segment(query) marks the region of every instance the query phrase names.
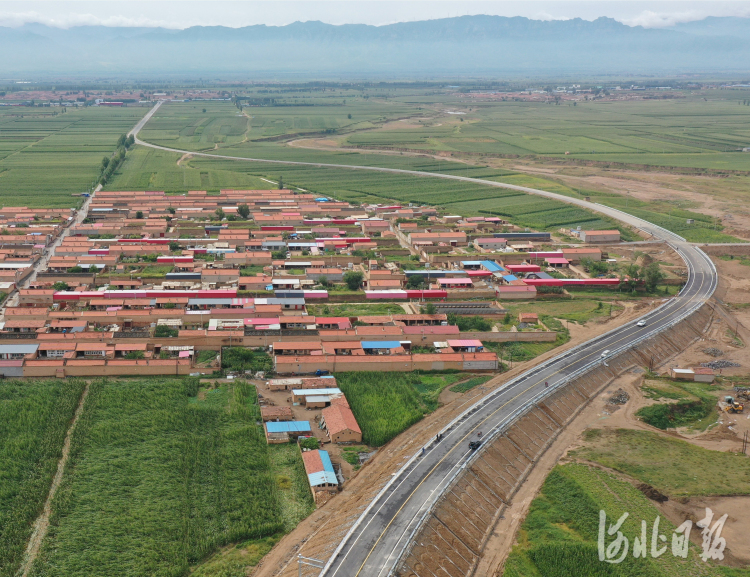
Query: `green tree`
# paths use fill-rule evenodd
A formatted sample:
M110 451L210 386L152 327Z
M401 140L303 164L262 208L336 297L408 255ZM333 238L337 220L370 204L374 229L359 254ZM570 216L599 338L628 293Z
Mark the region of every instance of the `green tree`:
M248 205L246 204L240 204L237 209L237 213L244 219L248 219L248 218L250 214L250 209Z
M179 250L180 250L181 246L179 242L175 241L170 241L169 245L169 249L171 252L175 252Z
M419 289L425 285L425 280L422 275L413 275L409 276L406 284L407 288L414 289Z
M129 351L125 356L125 358L129 360L139 360L144 359L144 352L140 350Z
M102 159L101 166L101 170L104 171L106 169L108 165L110 160L109 157L103 157Z
M322 286L327 288L328 287L330 283L326 276L320 276L318 280L318 283Z
M140 210L136 212L135 218L138 219L142 219L144 218L144 214L142 210L141 212Z
M83 272L83 268L81 266L77 265L67 269L67 272L70 273L79 273Z
M421 307L421 312L424 314L433 315L437 314L437 308L435 304L430 302L425 305Z
M222 208L220 207L219 207L215 210L215 214L218 220L220 221L224 219L225 215L225 214Z
M647 291L651 292L655 291L657 286L665 277L657 263L653 262L650 264L643 267L641 274L644 280L645 287Z
M640 275L641 269L635 264L630 264L623 273L620 278L620 289L628 288L633 293L637 285L641 279Z
M352 119L352 116L350 112L348 115L348 119Z
M135 143L135 138L132 134L128 136L125 143L126 148L128 148L132 147Z
M170 206L170 207L167 208L168 212L173 215L176 213L176 209L175 208Z
M154 331L154 336L159 338L168 337L177 337L179 332L178 329L174 328L164 325L158 325Z
M278 189L280 189L280 190L284 188L283 182L283 178L281 175L279 178L278 185Z
M55 282L52 286L52 289L56 291L66 291L70 289L69 285L66 283L62 281L57 281L59 282Z
M117 141L117 148L125 146L127 138L125 134L121 134Z
M343 279L349 289L353 291L359 290L361 284L363 279L363 273L358 271L348 271L343 275Z

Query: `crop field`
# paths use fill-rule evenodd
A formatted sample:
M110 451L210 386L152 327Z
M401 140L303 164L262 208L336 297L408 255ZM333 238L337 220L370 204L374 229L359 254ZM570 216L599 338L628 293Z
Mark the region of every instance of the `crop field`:
M344 169L286 166L220 159L194 158L184 160L177 166L178 155L161 151L144 151L139 149L132 153L108 189L153 189L177 192L198 188L209 190L225 188L267 188L283 177L285 185L354 202L381 202L389 200L437 205L454 212L470 215L495 215L507 217L518 225L543 230L554 230L563 227L620 228L624 240L634 240L633 236L611 220L579 208L509 190L498 189L471 183L422 179L416 176L361 172L352 173ZM166 138L169 127L187 123L222 126L237 122L239 110L229 102L217 103L171 103L164 105L140 136L155 143L190 150L205 150L240 158L256 158L380 166L459 175L542 189L577 198L592 196L592 201L634 212L639 209L649 215L659 212L657 223L695 242L718 242L735 240L721 231L722 226L707 221L703 215L664 203L627 202L621 196L574 189L553 180L507 170L421 157L313 150L289 147L280 142L253 140L246 134L242 141L204 142L194 135L189 138L180 135L183 128ZM298 107L252 107L267 122L287 126L285 134L294 129L294 123L287 127L288 120ZM357 136L380 134L385 138L401 132L397 127L380 132L369 130L358 132ZM374 106L371 117L381 119L381 105L372 102L357 104L362 107ZM406 132L428 129L421 124L415 127L411 119ZM685 224L688 218L695 219L695 224ZM493 103L497 107L507 103ZM346 130L360 130L354 126Z
M290 532L305 518L314 511L315 507L309 487L307 476L296 444L277 444L268 447L270 461L276 487L278 491L281 517L284 524L284 532ZM198 565L190 574L194 577L230 577L246 575L248 567L254 567L279 539L279 535L241 542L219 551Z
M560 577L573 575L666 577L687 575L702 576L723 575L722 570L711 564L703 563L698 556L700 550L691 544L685 559L673 555L669 549L670 538L676 527L664 517L660 517L659 532L668 539L666 553L656 558L650 555L635 559L632 548L635 538L641 538L641 520L647 524L649 537L659 512L642 493L629 483L603 470L581 464L571 463L555 467L548 476L539 494L532 503L528 514L519 531L518 544L514 546L506 563L503 575L507 577ZM597 546L600 510L606 513L607 528L625 513L629 514L620 529L629 542L628 553L620 564L610 565L599 560ZM611 544L615 537L606 536L606 545ZM617 559L622 554L620 549L612 559Z
M381 373L375 372L354 372L336 374L338 385L344 393L363 433L363 442L371 446L381 446L418 421L426 414L436 409L438 405L437 398L444 388L458 381L460 374L430 375L391 373L386 380Z
M36 576L100 576L185 575L188 567L228 543L274 536L285 529L279 494L262 428L256 424L260 417L254 387L242 382L219 388L199 391L197 380L136 379L118 382L94 381L73 437L70 460L63 481L54 501L50 529L31 573Z
M360 130L373 128L379 122L398 117L419 114L416 107L399 102L368 101L353 95L331 93L304 98L291 97L283 106L243 106L243 112L232 102L203 102L169 103L161 107L140 135L144 140L171 147L197 151L206 151L218 148L232 147L237 150L251 151L256 148L254 141L289 135L319 134L329 132ZM253 96L255 100L265 97Z
M41 511L48 494L51 482L62 454L63 441L84 388L84 382L75 380L26 382L12 381L0 383L0 577L13 577L19 569L34 521Z
M378 130L349 135L345 142L351 145L378 148L386 147L455 152L477 152L490 155L505 155L559 157L618 163L747 171L747 160L739 149L750 144L750 110L738 104L747 97L747 92L689 94L681 93L675 98L645 101L586 101L556 105L539 102L481 101L453 96L438 97L441 103L466 112L461 118L439 118L424 126L400 130ZM414 100L407 97L399 100L414 104Z
M32 207L68 207L77 205L77 199L70 194L85 192L98 177L102 158L113 154L119 136L129 131L148 110L144 107L108 108L89 107L69 110L61 114L58 109L20 107L0 110L0 196L12 199L12 203L4 199L4 204L21 205Z

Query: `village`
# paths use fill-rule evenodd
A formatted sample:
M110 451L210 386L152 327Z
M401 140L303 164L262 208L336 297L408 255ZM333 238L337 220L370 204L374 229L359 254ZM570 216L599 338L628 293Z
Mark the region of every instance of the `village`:
M5 207L2 214L0 279L7 298L0 323L0 374L6 377L174 376L252 378L257 384L267 443L281 443L316 437L303 459L316 500L337 490L345 477L317 442L339 444L362 443L362 431L334 375L343 371L407 372L454 371L494 374L505 369L502 343L555 343L559 330L545 325L536 312L510 313L509 304L562 297L573 287L616 288L623 282L608 251L620 244L620 230L561 230L555 233L524 230L499 217L467 217L445 214L429 206L355 205L294 190L226 190L218 194L196 191L174 196L158 192L100 192L86 199L86 212ZM249 350L264 362L238 367L224 361L229 350Z

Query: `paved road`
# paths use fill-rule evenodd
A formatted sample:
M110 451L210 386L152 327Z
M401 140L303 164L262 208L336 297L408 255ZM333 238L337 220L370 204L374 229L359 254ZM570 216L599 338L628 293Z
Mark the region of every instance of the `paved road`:
M4 314L6 307L13 307L18 306L18 289L28 287L31 283L35 281L39 272L46 271L47 266L57 247L61 245L65 237L69 235L71 227L75 224L80 224L87 217L90 204L93 193L92 196L85 199L81 207L77 212L74 221L68 223L59 236L50 246L46 247L41 257L33 266L33 272L16 287L3 304L0 314L0 320L5 320ZM94 193L101 189L101 184L95 189Z
M580 369L606 361L606 351L615 351L641 338L656 334L710 298L716 287L716 272L710 260L702 251L675 234L615 209L545 191L468 177L388 168L245 158L206 153L198 153L154 145L137 139L137 134L159 105L133 131L138 144L163 150L212 158L269 163L384 172L463 181L517 190L588 208L643 230L655 240L666 240L677 250L689 267L689 277L681 293L644 317L646 327L639 327L632 323L605 334L536 367L483 398L445 431L441 443L432 443L412 458L403 469L397 472L342 542L321 574L327 577L387 577L426 510L445 488L450 479L466 462L469 456L468 441L476 438L480 430L485 436L505 422L517 411L528 405L535 397L564 383L569 375Z

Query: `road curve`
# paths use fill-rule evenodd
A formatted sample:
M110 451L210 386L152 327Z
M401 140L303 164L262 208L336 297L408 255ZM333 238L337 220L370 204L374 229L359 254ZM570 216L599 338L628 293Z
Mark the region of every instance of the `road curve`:
M246 158L187 151L150 144L137 138L138 132L159 107L160 103L132 131L138 144L166 151L205 157L231 160L408 174L421 177L450 179L521 191L580 206L603 214L640 229L654 238L668 242L684 260L689 270L687 282L680 294L644 316L645 326L640 328L633 323L617 328L541 364L505 384L479 401L443 430L444 438L440 443L432 442L417 453L397 472L360 517L328 561L320 576L328 577L388 577L421 521L425 512L469 459L468 441L482 431L485 437L493 430L504 425L517 412L558 386L563 386L571 374L607 361L602 358L636 342L657 334L700 307L715 291L717 279L716 270L707 255L678 235L616 209L541 190L461 176L388 168Z

